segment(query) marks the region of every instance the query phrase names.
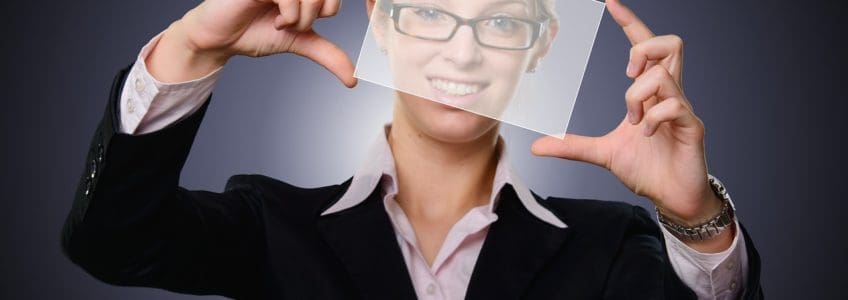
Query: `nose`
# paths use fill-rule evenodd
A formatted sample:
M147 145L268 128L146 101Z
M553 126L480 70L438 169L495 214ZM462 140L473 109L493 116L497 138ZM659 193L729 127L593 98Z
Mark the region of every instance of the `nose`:
M442 50L443 57L451 62L459 68L465 69L479 65L482 59L481 49L474 36L473 29L469 26L460 26L457 31L451 39L447 41Z

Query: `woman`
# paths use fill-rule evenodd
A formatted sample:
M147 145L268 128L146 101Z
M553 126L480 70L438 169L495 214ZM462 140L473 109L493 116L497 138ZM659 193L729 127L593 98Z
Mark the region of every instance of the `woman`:
M609 10L634 45L626 75L636 80L625 96L629 115L613 132L598 138L569 135L563 140L543 138L533 143L533 153L589 162L610 169L628 188L656 203L664 227L658 227L643 209L620 203L558 198L541 200L509 172L496 121L401 92L397 93L393 121L374 145L366 164L343 184L314 189L299 188L266 177L242 175L231 177L224 192L188 191L178 186L179 174L204 113L218 70L234 55L262 56L286 52L307 56L332 72L348 87L356 85L352 63L341 50L309 29L316 18L335 15L340 0L283 1L207 0L147 44L135 65L117 75L104 119L95 134L84 175L64 229L63 246L70 258L97 278L113 284L157 287L179 292L262 299L297 298L471 298L739 298L760 298L758 257L749 238L737 226L729 200L717 182L708 181L703 146L703 127L680 89L682 47L676 36L656 37L619 1L607 1ZM546 52L557 31L552 0L497 1L417 0L382 2L374 15L375 0L366 0L369 16L384 27L376 33L393 64L395 76L441 91L445 101L459 101L474 93L504 95L517 80L493 75L483 88L445 88L445 84L414 80L420 73L403 74L407 62L422 62L465 76L480 76L494 59L505 73L532 69ZM488 20L475 24L491 25L523 12L522 18L553 18L540 37L520 53L499 48L479 38L479 26L456 25L456 33L447 40L412 41L408 32L389 24L400 22L399 10L410 6L429 18L449 13L460 18ZM398 53L400 45L412 42L431 47L415 53Z

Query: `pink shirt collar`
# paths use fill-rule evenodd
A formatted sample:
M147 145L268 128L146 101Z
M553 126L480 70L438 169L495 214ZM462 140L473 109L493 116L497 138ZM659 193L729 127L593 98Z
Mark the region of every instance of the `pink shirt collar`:
M367 199L376 187L378 183L382 183L383 190L388 194L395 194L397 185L394 159L386 137L391 124L386 124L371 147L365 161L357 170L348 189L338 201L323 212L322 216L338 212L355 206ZM507 184L512 185L520 201L529 212L539 219L555 227L564 228L568 226L558 218L549 210L537 202L535 198L530 191L520 180L512 170L507 157L506 148L503 144L503 139L499 135L498 146L502 150L497 164L493 187L490 200L485 210L487 214L495 215L495 210L501 189Z

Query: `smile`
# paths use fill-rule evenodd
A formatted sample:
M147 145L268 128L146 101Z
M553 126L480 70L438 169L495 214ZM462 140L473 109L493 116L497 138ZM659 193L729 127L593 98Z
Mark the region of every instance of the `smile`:
M430 78L430 83L432 87L450 96L464 96L478 93L481 89L485 88L485 84L473 83L466 83L449 80L441 78Z

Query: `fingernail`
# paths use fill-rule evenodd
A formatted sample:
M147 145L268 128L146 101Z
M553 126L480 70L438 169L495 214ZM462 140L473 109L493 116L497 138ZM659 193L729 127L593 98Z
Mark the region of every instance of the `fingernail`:
M628 77L632 77L631 75L633 71L633 67L632 63L629 62L626 69L626 74Z
M636 124L637 122L636 117L632 112L628 112L627 115L628 118L630 123L632 124Z

